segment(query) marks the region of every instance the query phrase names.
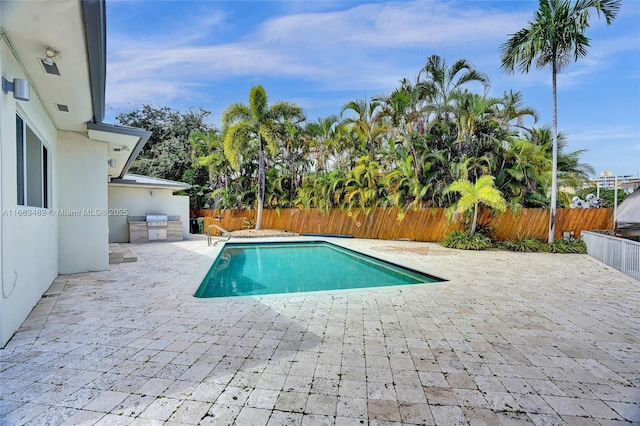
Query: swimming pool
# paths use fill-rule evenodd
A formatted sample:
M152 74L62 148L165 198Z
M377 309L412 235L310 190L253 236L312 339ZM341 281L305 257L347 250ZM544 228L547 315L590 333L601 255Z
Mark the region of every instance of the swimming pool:
M301 242L246 243L227 243L211 267L194 296L201 298L274 294L389 286L439 282L445 280L378 259L323 241L307 241Z

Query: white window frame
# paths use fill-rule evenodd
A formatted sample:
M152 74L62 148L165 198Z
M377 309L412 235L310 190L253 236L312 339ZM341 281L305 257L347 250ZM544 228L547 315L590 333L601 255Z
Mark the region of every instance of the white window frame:
M52 159L51 148L35 130L33 126L26 120L24 116L16 112L16 189L17 193L16 202L18 206L28 208L42 208L46 209L51 207L51 173ZM21 149L22 163L20 168L19 161L19 143L21 139L22 145ZM36 160L31 154L35 146L37 154ZM36 175L36 181L34 181L34 175ZM37 166L33 165L35 160Z

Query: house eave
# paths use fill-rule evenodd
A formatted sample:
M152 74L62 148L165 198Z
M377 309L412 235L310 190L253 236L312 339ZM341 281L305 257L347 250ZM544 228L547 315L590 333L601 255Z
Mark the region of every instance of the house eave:
M101 123L95 123L91 122L87 124L88 135L91 139L106 142L112 145L119 145L132 137L137 139L135 145L131 148L130 152L117 174L111 178L122 178L128 171L134 161L150 137L151 132L138 128Z
M83 10L87 43L87 51L89 66L94 118L93 121L100 124L103 120L105 115L106 68L106 8L104 0L83 0Z

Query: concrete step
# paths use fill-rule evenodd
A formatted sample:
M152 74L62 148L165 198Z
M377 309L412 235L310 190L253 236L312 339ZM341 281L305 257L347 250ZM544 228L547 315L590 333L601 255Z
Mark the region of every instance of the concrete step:
M132 254L128 247L126 247L118 243L111 243L109 246L109 264L131 263L137 261L137 257Z

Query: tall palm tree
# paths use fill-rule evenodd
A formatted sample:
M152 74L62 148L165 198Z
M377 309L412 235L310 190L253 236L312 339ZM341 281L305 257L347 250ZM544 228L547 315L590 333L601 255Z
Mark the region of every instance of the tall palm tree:
M254 150L258 152L258 203L256 223L256 229L260 230L262 225L262 212L264 203L266 175L265 170L265 147L274 155L278 152L280 136L283 132L283 120L303 117L302 109L293 103L280 101L268 107L266 90L260 85L251 88L249 95L249 104L234 103L223 112L222 119L224 127L224 151L234 169L240 169L242 160L249 161L245 157Z
M551 67L552 75L553 109L553 133L552 178L549 232L549 243L553 242L554 238L557 197L557 157L558 153L557 140L557 74L569 63L572 56L575 61L586 55L590 39L583 34L588 27L591 9L604 16L608 25L615 19L620 8L621 0L579 0L574 4L569 0L540 0L539 7L535 14L535 19L525 28L512 35L510 39L501 45L501 56L502 68L509 73L513 73L516 67L522 72L528 72L535 59L538 68Z

